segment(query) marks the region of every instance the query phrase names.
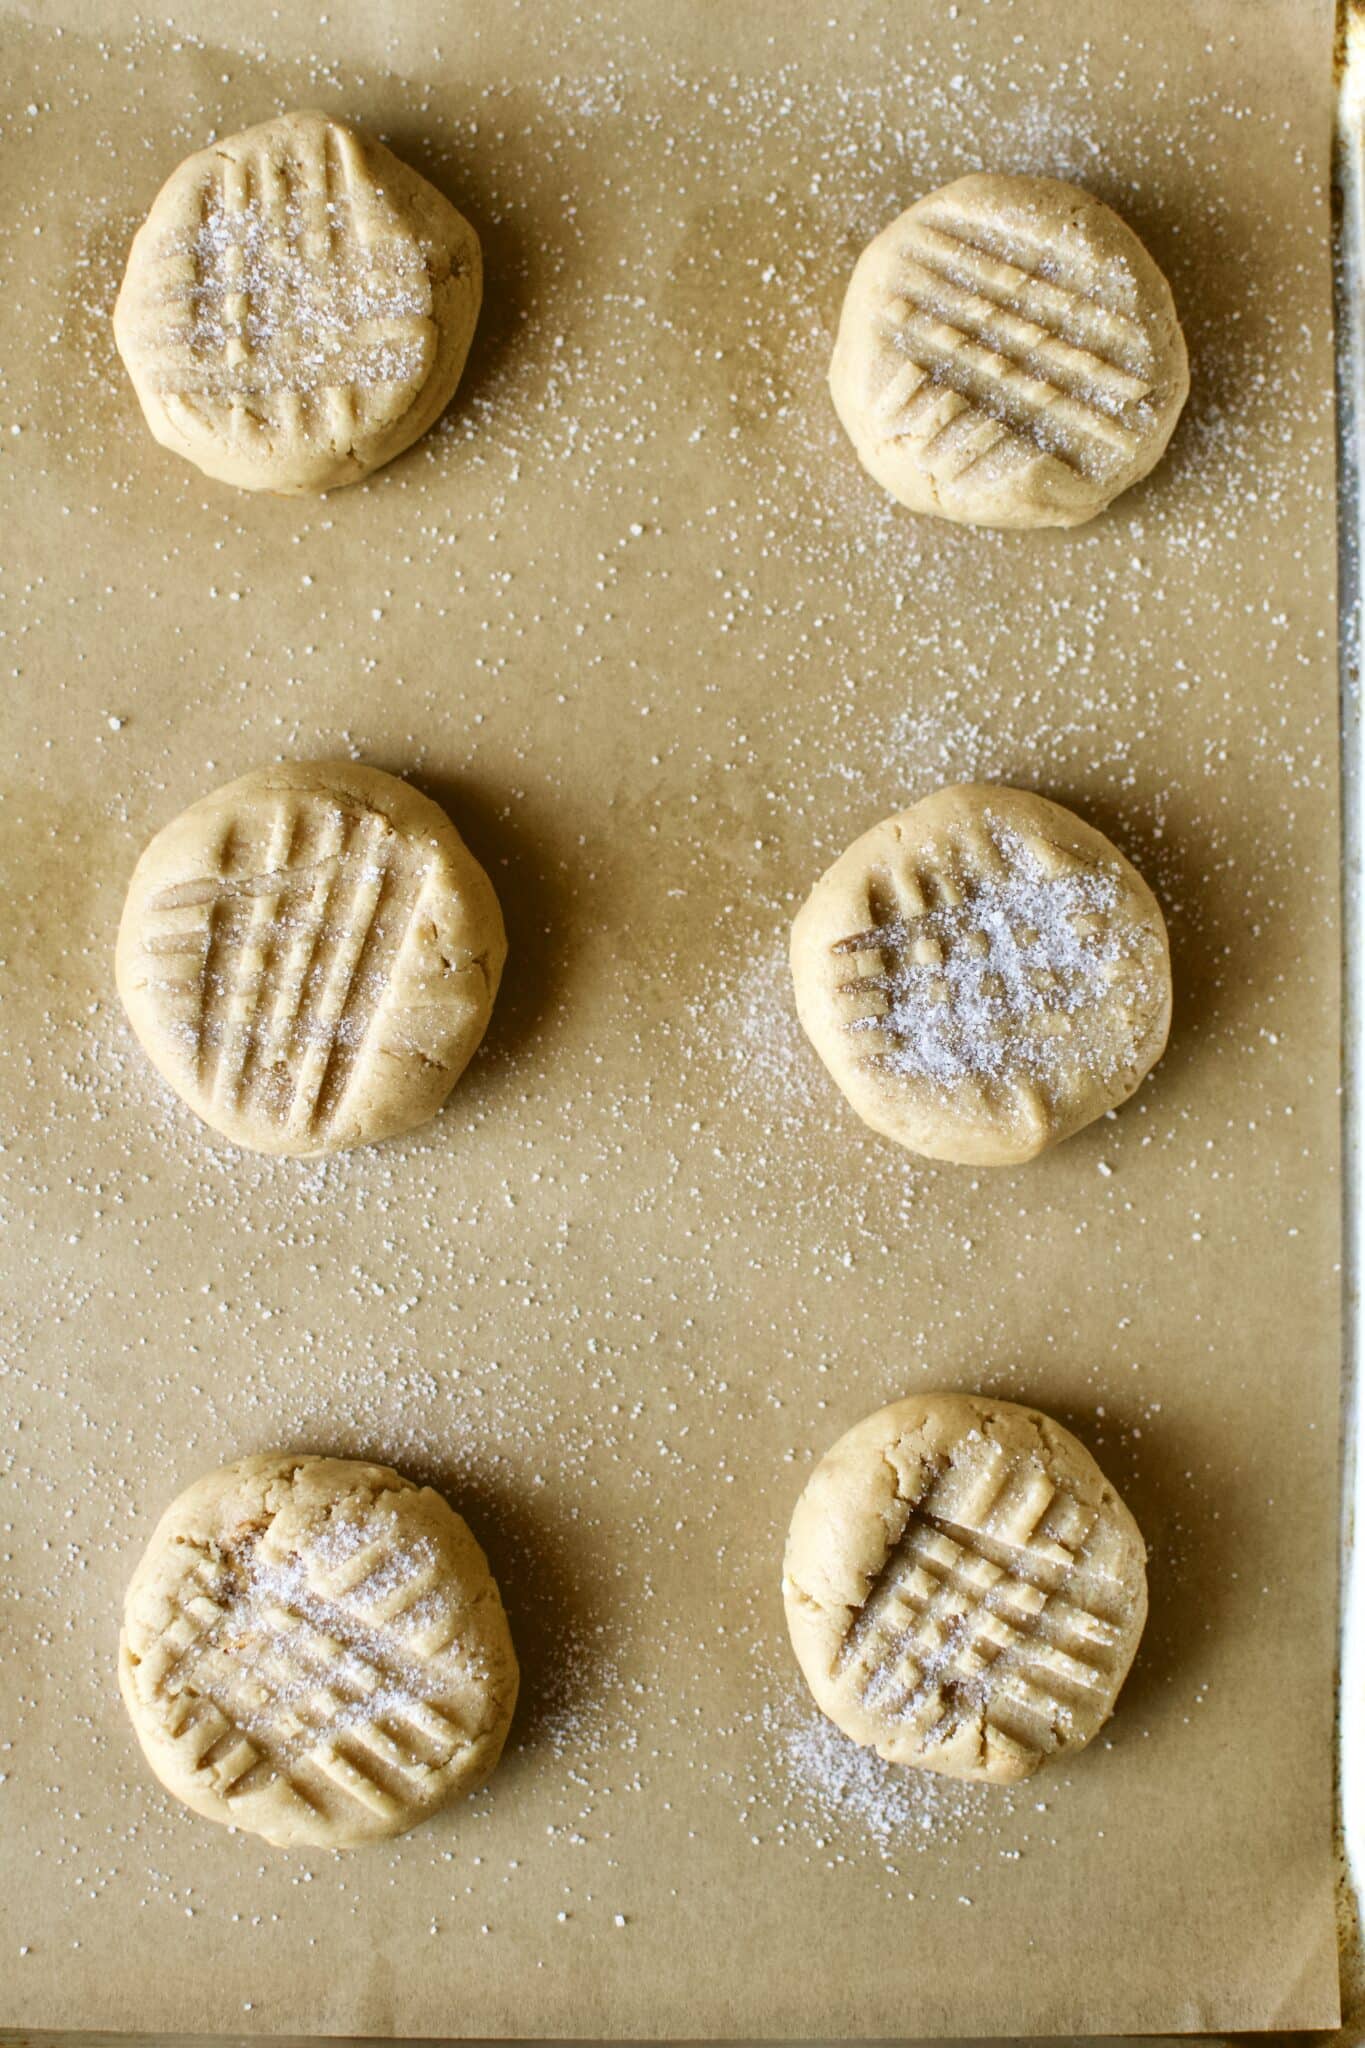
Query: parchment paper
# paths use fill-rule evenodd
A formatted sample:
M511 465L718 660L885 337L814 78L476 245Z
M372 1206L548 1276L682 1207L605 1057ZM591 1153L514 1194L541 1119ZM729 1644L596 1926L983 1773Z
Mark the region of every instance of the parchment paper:
M1324 4L666 6L186 5L156 27L107 0L68 0L4 18L0 435L5 603L3 1146L6 1452L0 2019L21 2026L391 2034L920 2035L1329 2026L1337 2015L1329 1836L1337 1360L1337 931L1328 142L1330 20ZM120 1590L163 1504L202 1468L273 1444L378 1456L446 1487L490 1549L512 1613L526 1684L510 1756L486 1793L398 1844L345 1859L274 1853L177 1811L149 1778L115 1695ZM112 937L129 868L148 835L192 798L265 758L341 751L405 773L446 803L501 890L514 950L490 1040L443 1116L415 1138L316 1167L233 1155L169 1101L129 1038L112 989ZM894 1776L825 1734L803 1698L784 1639L778 1580L785 1522L813 1457L874 1404L929 1385L981 1388L1041 1404L1080 1432L1133 1505L1152 1548L1151 1627L1110 1731L1081 1759L1008 1794ZM861 1130L797 1035L781 956L791 910L850 837L938 781L984 774L1038 786L1106 827L1150 875L1171 916L1179 1001L1169 1056L1132 1105L1024 1171L994 1175L918 1164ZM210 484L151 443L112 350L107 317L130 233L173 164L208 138L299 103L368 122L457 199L484 236L489 299L465 387L442 429L370 485L315 502L262 501ZM833 320L856 249L911 198L979 164L1070 175L1120 206L1169 271L1192 348L1194 394L1167 461L1102 520L1074 535L978 535L902 515L859 472L822 389Z

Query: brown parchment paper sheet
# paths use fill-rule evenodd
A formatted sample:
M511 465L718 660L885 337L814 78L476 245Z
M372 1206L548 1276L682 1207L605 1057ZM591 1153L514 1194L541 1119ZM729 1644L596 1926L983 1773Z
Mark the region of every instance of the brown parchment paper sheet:
M392 2034L896 2036L1326 2026L1337 2017L1329 1836L1337 1366L1337 860L1326 6L814 5L804 8L184 5L171 22L73 0L4 17L0 275L4 986L0 1163L5 1291L0 2016L10 2026ZM398 1844L344 1859L275 1853L174 1810L143 1768L114 1690L117 1604L132 1563L171 1493L220 1459L275 1444L378 1456L448 1489L494 1557L524 1662L524 1699L505 1766L483 1795ZM513 949L490 1039L443 1116L414 1138L316 1166L235 1156L168 1100L129 1038L113 992L111 945L126 876L145 837L189 800L264 758L342 752L406 773L447 805L500 888ZM784 1525L813 1456L874 1404L934 1384L1037 1402L1076 1428L1132 1503L1152 1546L1152 1622L1111 1730L1084 1758L1007 1794L895 1776L821 1730L795 1680L778 1598ZM1025 1171L993 1175L913 1163L847 1114L794 1027L782 953L793 907L848 838L940 780L1012 777L1080 807L1141 863L1169 910L1179 997L1170 1054L1134 1103ZM295 104L330 107L375 127L464 206L484 237L489 297L464 389L440 431L369 485L313 502L257 500L208 483L151 443L113 353L107 317L131 230L182 153ZM834 319L857 247L911 198L983 163L1071 175L1121 207L1169 271L1192 348L1194 394L1167 461L1102 520L1074 535L979 535L899 514L859 472L822 386Z

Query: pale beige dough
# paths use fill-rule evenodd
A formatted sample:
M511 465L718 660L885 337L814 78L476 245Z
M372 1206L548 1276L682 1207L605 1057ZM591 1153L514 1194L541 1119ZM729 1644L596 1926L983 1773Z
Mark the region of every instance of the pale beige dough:
M440 193L377 141L322 113L295 111L225 139L183 161L162 189L134 240L113 317L116 342L154 436L210 476L243 488L290 494L319 492L359 480L409 446L433 424L455 392L473 336L482 294L481 250L474 229Z
M816 1703L851 1738L894 1762L957 1777L1005 1783L1028 1777L1046 1758L1084 1747L1107 1721L1137 1648L1147 1612L1145 1545L1130 1514L1084 1447L1066 1429L1032 1409L975 1395L927 1394L900 1400L858 1423L821 1458L796 1505L786 1547L782 1592L792 1644Z
M962 785L941 790L859 837L817 883L793 923L791 960L798 1014L808 1037L854 1109L871 1127L925 1157L981 1166L1020 1164L1130 1097L1165 1048L1172 1000L1168 939L1160 906L1141 876L1106 837L1067 810L1035 794L992 785Z
M260 768L200 800L160 831L136 863L115 950L117 985L133 1029L158 1071L200 1118L239 1145L262 1152L310 1156L364 1144L413 1128L434 1115L484 1036L507 952L502 917L491 882L440 808L396 776L349 762L304 762Z
M1072 185L1041 177L973 173L915 203L863 250L848 285L829 374L834 405L864 467L905 506L953 520L998 528L1072 526L1089 519L1155 465L1166 446L1190 388L1186 350L1168 283L1135 234L1109 207Z
M403 1832L484 1781L498 1762L515 1705L519 1674L504 1610L484 1555L466 1524L441 1496L374 1464L277 1453L245 1458L193 1483L165 1512L127 1589L119 1653L120 1687L144 1753L163 1785L198 1814L286 1846L344 1848Z

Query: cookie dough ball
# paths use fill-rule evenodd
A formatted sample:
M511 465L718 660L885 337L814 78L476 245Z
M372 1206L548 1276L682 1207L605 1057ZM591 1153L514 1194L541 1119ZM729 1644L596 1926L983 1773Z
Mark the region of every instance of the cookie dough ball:
M261 124L190 156L166 182L134 241L113 316L116 342L154 436L210 476L242 488L292 494L319 492L357 481L408 447L433 424L455 392L474 333L482 292L481 251L474 229L440 193L381 144L321 112L294 112Z
M120 1688L145 1755L164 1786L200 1815L284 1846L344 1848L405 1831L486 1779L498 1761L515 1705L519 1672L497 1586L470 1528L442 1497L380 1465L279 1453L246 1458L198 1480L167 1509L128 1587L119 1655Z
M1069 184L1041 177L979 174L963 178L914 204L863 250L848 286L829 375L835 407L864 467L906 507L971 524L1002 528L1072 526L1090 519L1155 465L1166 446L1190 388L1186 350L1167 280L1134 234L1110 208Z
M979 1166L1011 1165L1028 1160L1129 1097L1165 1049L1172 1009L1169 949L1162 911L1141 876L1102 834L1059 805L1033 794L989 784L945 788L862 835L820 879L793 924L791 958L799 1018L818 1054L860 1117L872 1128L926 1157Z
M1060 1425L1030 1408L973 1395L929 1394L898 1401L855 1425L819 1462L797 1504L786 1547L782 1593L793 1647L816 1703L848 1736L891 1761L955 1777L1007 1783L1028 1777L1046 1758L1087 1745L1109 1717L1138 1645L1147 1612L1145 1549L1135 1522L1084 1447Z
M507 952L502 917L491 883L441 809L397 777L349 762L279 764L250 773L193 805L155 836L135 866L115 952L117 985L134 1031L159 1072L202 1119L240 1146L261 1152L312 1156L374 1141L415 1127L435 1114L484 1036Z

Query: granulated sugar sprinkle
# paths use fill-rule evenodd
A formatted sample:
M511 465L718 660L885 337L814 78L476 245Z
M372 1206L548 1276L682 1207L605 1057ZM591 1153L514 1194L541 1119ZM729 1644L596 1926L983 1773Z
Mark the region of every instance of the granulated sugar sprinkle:
M1074 1054L1070 1037L1051 1028L1053 1021L1101 1003L1109 991L1118 962L1132 956L1140 934L1110 918L1120 894L1114 876L1097 867L1048 871L1033 848L1019 834L996 828L992 840L1004 872L972 875L959 902L932 906L913 918L894 919L841 944L840 952L880 953L888 963L880 973L858 977L860 986L884 993L886 1009L848 1022L847 1030L879 1037L886 1065L898 1073L944 1084L1025 1072L1045 1078Z
M193 236L173 238L164 259L177 272L188 268L189 280L167 295L163 324L149 339L162 360L159 388L179 394L221 398L410 383L423 373L425 354L422 332L411 333L412 323L429 320L432 305L429 273L418 246L391 238L372 250L356 235L347 201L327 202L326 260L305 253L306 242L318 232L295 201L269 213L256 201L233 209L214 196Z

